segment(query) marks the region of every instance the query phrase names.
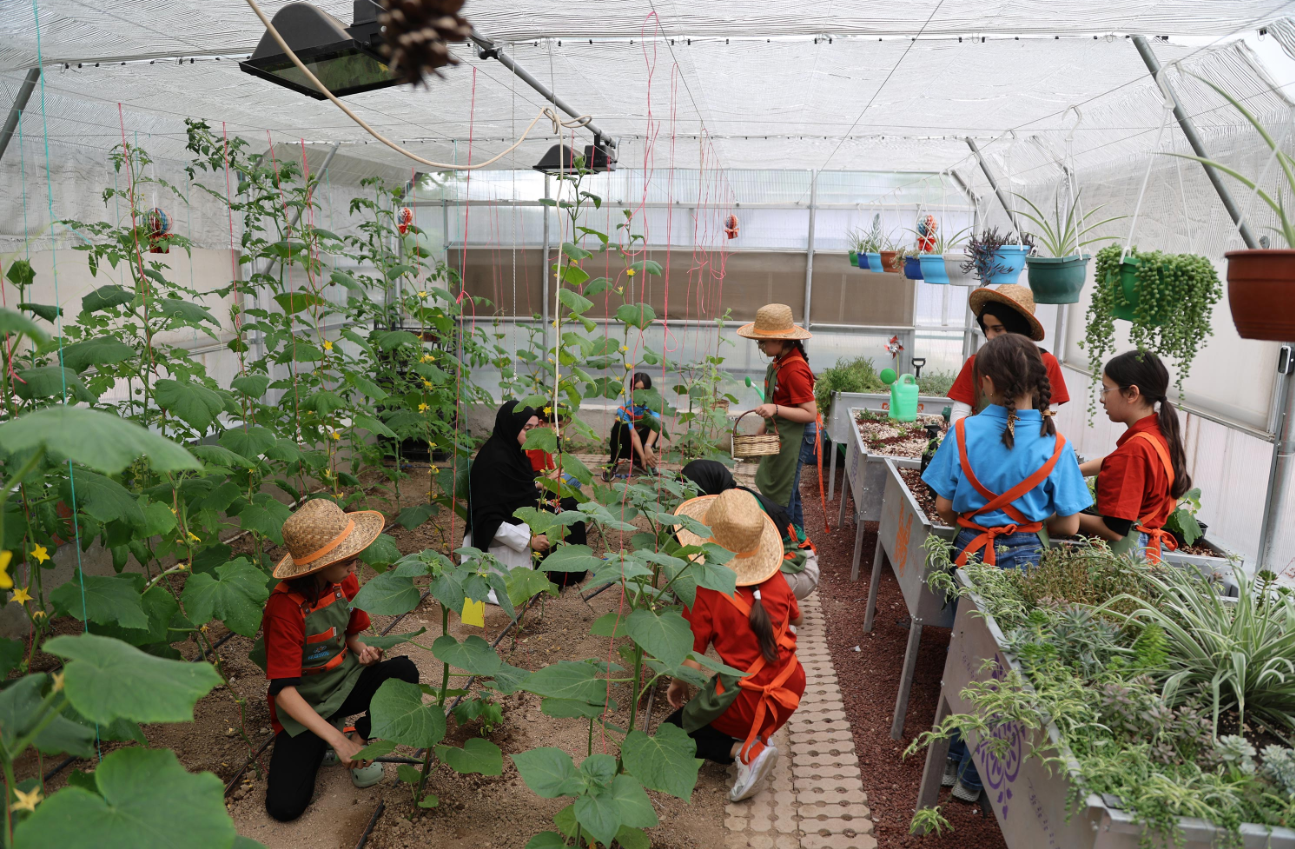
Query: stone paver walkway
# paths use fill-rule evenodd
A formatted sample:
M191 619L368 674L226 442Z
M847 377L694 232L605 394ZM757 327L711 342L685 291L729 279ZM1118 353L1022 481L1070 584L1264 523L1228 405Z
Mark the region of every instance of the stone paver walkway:
M726 805L725 824L727 830L725 849L874 849L877 845L850 730L824 634L825 619L816 594L799 603L806 622L798 631L798 656L807 674L807 687L800 705L788 723L774 735L774 744L782 754L770 781L754 798Z

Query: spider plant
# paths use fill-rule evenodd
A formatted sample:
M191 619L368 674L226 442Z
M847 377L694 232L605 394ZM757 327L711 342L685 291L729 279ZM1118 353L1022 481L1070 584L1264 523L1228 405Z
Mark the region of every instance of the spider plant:
M882 250L883 237L881 226L880 214L875 214L870 227L865 231L860 231L857 251L861 253L875 253Z
M1276 200L1267 192L1257 187L1257 183L1231 168L1214 160L1188 154L1164 153L1167 155L1196 161L1227 174L1255 192L1277 215L1281 225L1280 229L1272 227L1265 228L1280 234L1285 241L1288 248L1295 248L1295 224L1288 215L1284 205L1282 186L1278 188ZM1234 97L1216 84L1197 75L1192 74L1228 101L1254 128L1274 155L1281 168L1286 181L1284 188L1289 189L1295 197L1295 160L1280 149L1277 141L1266 129L1261 122Z
M1054 209L1050 218L1034 203L1018 192L1014 195L1028 205L1033 212L1018 210L1019 214L1034 223L1040 230L1035 234L1040 246L1050 257L1061 258L1073 254L1082 254L1082 247L1099 242L1113 240L1114 236L1100 236L1084 239L1091 231L1127 216L1114 216L1091 225L1086 222L1103 207L1098 207L1086 213L1080 213L1078 206L1081 193L1077 192L1063 215L1060 205L1060 192L1054 198Z

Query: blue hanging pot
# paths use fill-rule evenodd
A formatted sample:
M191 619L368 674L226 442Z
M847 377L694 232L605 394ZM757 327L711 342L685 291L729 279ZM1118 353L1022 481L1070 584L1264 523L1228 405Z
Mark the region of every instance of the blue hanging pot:
M908 279L916 281L923 281L923 275L918 256L905 256L904 267L904 276Z
M992 279L982 281L984 286L1016 283L1025 265L1025 258L1031 249L1027 246L1005 245L996 250L994 260L990 267L999 266L1001 270L991 275Z
M919 262L922 278L929 284L943 285L951 282L946 270L944 258L941 254L923 254L917 258Z
M884 271L882 264L881 256L880 252L870 252L866 254L869 270L876 272L880 272Z

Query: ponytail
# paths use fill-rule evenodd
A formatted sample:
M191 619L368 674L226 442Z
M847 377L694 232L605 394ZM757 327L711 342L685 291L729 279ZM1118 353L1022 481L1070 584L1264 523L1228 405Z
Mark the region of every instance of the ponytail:
M756 596L751 606L749 617L749 624L757 638L761 653L767 663L776 664L779 658L778 648L771 621L760 600L758 586L755 590Z
M1192 488L1192 479L1187 469L1186 454L1180 423L1175 408L1167 397L1169 378L1168 370L1158 356L1148 351L1129 351L1112 358L1105 366L1104 373L1125 393L1135 385L1147 403L1160 406L1156 414L1159 428L1167 443L1174 477L1170 495L1176 499L1181 497Z

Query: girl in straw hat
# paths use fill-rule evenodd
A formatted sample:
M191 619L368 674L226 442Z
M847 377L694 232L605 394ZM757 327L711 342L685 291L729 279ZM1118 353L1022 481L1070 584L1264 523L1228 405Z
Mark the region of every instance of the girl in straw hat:
M370 726L367 710L381 683L393 678L416 684L420 678L416 665L405 656L382 661L383 650L366 645L359 635L371 625L368 614L349 605L359 588L355 572L356 556L377 538L385 524L382 514L371 510L347 514L326 498L308 501L283 524L283 537L289 552L277 565L273 577L280 579L265 606L262 626L269 691L268 699L272 726L277 733L267 781L266 810L277 821L297 819L310 803L318 770L330 746L336 759L349 767L356 787L368 787L383 779L383 764L357 761L353 757L364 747ZM343 732L345 718L363 712L351 736Z
M794 524L799 528L804 527L803 510L799 494L799 479L802 466L815 458L818 442L816 422L818 413L814 396L814 376L808 365L803 343L812 334L793 323L790 306L771 303L758 309L755 322L744 325L737 330L739 336L757 340L761 353L774 358L766 370L764 394L765 402L753 411L766 420L763 432L776 429L781 441L780 453L761 457L755 484L764 495L780 505L786 506Z
M792 716L806 687L806 676L796 656L796 637L792 628L803 623L798 604L780 570L784 550L780 534L751 493L732 488L715 496L704 496L686 501L674 512L702 521L712 532L709 540L681 529L676 534L684 546L713 542L735 553L727 564L736 574L736 589L731 596L698 586L693 604L683 612L694 634L694 653L701 655L712 643L725 664L750 673L745 677L717 674L695 698L687 699L688 685L673 679L666 694L674 712L666 721L680 726L697 742L697 755L722 764L737 762L737 777L729 795L735 803L754 794L762 780L770 774L779 754L768 740ZM701 665L690 659L683 664L701 671Z
M1004 284L995 288L981 287L969 294L969 305L987 341L1007 333L1024 336L1036 342L1045 339L1045 329L1035 316L1035 303L1032 291L1027 287L1016 284ZM975 383L975 353L966 360L947 396L954 401L951 421L955 422L959 419L976 412L985 405L986 399L978 395ZM1053 354L1039 348L1051 386L1051 403L1058 406L1070 400L1059 362Z

